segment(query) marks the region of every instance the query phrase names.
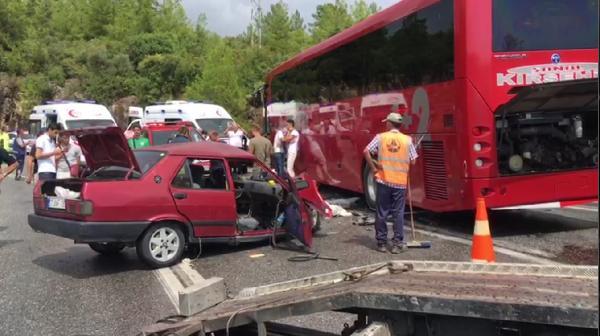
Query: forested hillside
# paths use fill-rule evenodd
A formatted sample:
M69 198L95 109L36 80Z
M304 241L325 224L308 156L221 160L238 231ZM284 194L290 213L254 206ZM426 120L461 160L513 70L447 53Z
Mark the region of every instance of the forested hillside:
M250 108L247 102L248 96L261 86L265 74L280 62L305 48L331 36L343 29L377 11L377 6L360 0L351 3L343 0L317 6L313 15L313 24L306 24L298 12L291 12L285 2L280 2L266 9L255 22L250 23L245 33L235 37L221 37L207 29L205 17L199 17L195 24L189 20L180 2L176 0L0 0L0 119L13 124L27 115L33 106L47 99L93 99L107 106L129 104L145 105L157 101L172 99L208 100L222 105L239 119L247 122L250 118ZM262 32L260 39L257 35L259 27Z

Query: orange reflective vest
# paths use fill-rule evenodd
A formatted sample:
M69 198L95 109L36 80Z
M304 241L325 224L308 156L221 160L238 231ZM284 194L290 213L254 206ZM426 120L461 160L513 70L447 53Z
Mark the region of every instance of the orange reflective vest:
M410 162L409 157L409 147L411 143L411 139L410 137L399 132L390 132L392 131L379 134L380 138L378 157L378 161L381 166L381 170L376 173L376 178L384 182L399 185L406 185Z

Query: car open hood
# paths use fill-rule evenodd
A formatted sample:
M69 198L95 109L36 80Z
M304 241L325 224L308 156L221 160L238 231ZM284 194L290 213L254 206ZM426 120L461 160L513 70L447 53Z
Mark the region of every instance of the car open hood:
M106 128L87 128L70 130L63 132L76 137L78 143L85 157L87 166L94 170L98 169L105 166L117 166L135 170L141 173L141 171L133 153L128 144L122 130L118 127L110 127Z
M598 106L598 83L597 79L583 79L560 82L548 83L543 84L512 88L508 93L516 95L508 102L497 110L503 113L540 112L547 112L571 110L573 111L582 110L597 110Z

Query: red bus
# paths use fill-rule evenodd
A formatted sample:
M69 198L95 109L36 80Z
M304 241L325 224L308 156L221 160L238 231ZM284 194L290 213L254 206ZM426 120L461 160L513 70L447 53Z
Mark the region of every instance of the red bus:
M375 134L384 131L385 125L381 121L389 112L399 110L404 115L403 132L412 136L420 156L410 174L413 200L418 207L434 211L452 211L473 209L476 197L483 195L490 208L558 207L597 200L598 194L598 0L404 0L280 64L266 76L266 106L268 125L273 130L284 118L293 117L302 135L295 169L307 171L321 183L364 193L369 206L374 206L375 185L372 175L362 157L362 151Z

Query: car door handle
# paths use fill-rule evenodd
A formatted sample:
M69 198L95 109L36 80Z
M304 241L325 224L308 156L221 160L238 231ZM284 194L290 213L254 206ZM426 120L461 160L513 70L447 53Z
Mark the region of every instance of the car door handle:
M175 193L174 192L173 197L176 199L180 200L185 199L187 198L187 194L185 193Z

